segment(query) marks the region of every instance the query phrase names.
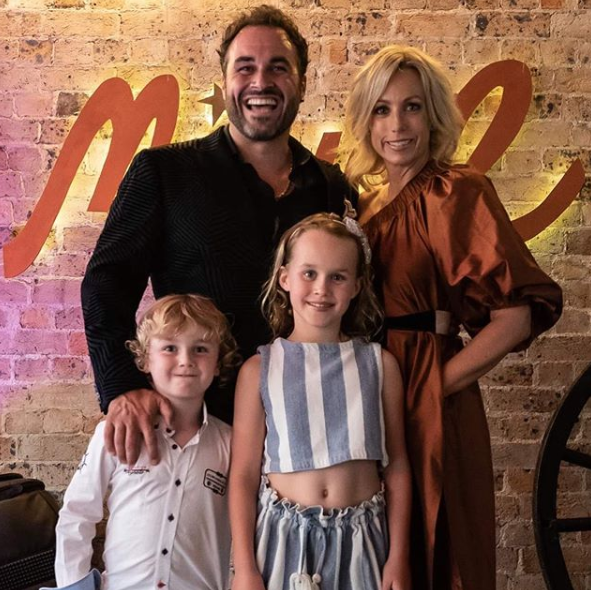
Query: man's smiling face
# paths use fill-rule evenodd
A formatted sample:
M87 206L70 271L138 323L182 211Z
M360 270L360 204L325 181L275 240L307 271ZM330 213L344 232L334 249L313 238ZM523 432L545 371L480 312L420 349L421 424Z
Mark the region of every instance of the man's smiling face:
M296 116L305 86L305 79L301 77L298 70L296 50L282 29L265 26L247 26L239 32L229 47L224 82L226 108L232 127L246 138L253 141L270 141L288 132Z

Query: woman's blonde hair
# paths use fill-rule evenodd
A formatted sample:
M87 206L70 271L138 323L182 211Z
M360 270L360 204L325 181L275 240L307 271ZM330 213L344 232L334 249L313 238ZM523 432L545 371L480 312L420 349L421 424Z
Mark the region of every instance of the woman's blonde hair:
M339 216L333 213L319 213L308 217L293 226L284 233L277 248L270 277L263 287L262 302L262 309L275 337L288 337L294 329L294 320L289 295L281 286L279 281L282 270L291 260L294 247L300 237L309 230L319 230L339 238L353 241L356 245L358 258L355 278L360 281L359 293L351 302L341 321L341 332L349 337L356 337L368 340L377 333L382 323L383 315L372 286L372 271L371 264L366 262L362 238L352 233Z
M339 153L340 160L345 163L345 173L353 186L361 185L364 189L369 190L387 183L387 176L383 160L371 146L370 129L374 107L385 91L393 75L400 70L414 69L419 75L424 93L430 133L430 157L440 162L450 162L457 147L463 124L463 120L448 78L439 63L422 51L408 46L391 45L382 49L367 62L358 73L355 79L346 105L345 130Z
M166 296L154 302L145 312L140 319L134 340L127 341L127 346L134 356L136 364L140 370L146 372L150 341L152 337L157 337L174 335L185 329L195 327L206 328L205 339L215 341L219 344L219 355L218 364L221 384L228 381L239 361L236 342L231 333L229 324L225 316L210 299L199 295L191 294L176 294Z

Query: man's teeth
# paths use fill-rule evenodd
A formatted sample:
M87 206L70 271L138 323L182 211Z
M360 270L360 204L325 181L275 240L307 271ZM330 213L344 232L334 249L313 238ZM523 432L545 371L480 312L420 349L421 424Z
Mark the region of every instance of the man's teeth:
M277 99L270 97L254 97L246 100L246 105L250 107L260 107L258 106L267 107L275 107L277 104Z

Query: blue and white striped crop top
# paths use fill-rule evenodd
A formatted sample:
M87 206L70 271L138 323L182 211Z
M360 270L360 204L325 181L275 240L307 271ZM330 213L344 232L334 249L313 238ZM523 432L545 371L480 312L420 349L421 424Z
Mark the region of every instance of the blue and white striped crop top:
M260 389L266 416L267 433L264 452L263 473L276 472L284 473L318 469L357 459L380 460L384 466L388 464L385 442L385 433L381 393L383 379L382 356L380 344L352 340L341 343L300 343L278 338L273 343L257 348L262 357Z

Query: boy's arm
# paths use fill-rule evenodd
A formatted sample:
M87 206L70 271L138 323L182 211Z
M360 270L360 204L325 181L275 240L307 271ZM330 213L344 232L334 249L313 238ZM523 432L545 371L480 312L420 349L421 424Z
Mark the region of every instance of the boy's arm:
M92 541L95 535L96 525L103 517L103 502L112 473L116 465L116 459L106 453L103 443L104 422L100 422L65 494L56 529L56 559L55 566L56 580L59 587L71 584L86 576L91 568L91 560L93 552Z
M404 394L402 381L397 361L389 352L382 350L384 375L383 394L383 405L386 435L386 446L390 461L384 473L386 492L386 503L390 542L389 554L383 571L382 590L410 590L411 586L409 552L409 539L411 507L411 471L406 449L404 426Z
M265 416L259 391L260 371L260 355L249 358L240 371L236 387L230 474L229 479L229 504L233 546L235 576L232 586L232 590L265 590L255 557L255 532L257 497L261 474L261 464L265 432Z

